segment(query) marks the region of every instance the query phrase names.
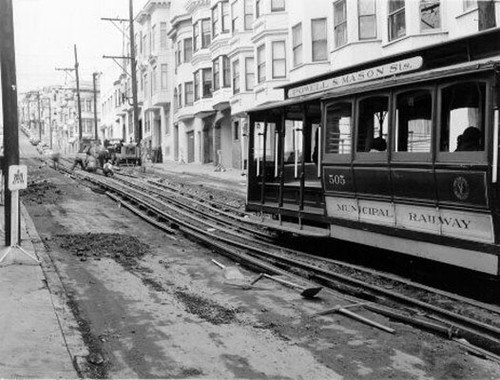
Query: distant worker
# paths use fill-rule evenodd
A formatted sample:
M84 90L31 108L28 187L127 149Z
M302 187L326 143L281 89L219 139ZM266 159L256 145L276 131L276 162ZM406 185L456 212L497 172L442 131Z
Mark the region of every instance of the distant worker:
M60 157L61 155L59 151L52 151L49 156L49 157L52 161L54 170L58 170L59 169L59 165Z
M85 159L84 159L80 157L76 157L72 167L71 166L71 170L74 170L77 165L80 165L81 169L86 171L89 172L96 172L97 170L97 162L96 158L92 155L90 151L87 151Z
M103 173L106 177L110 177L114 175L114 168L111 159L108 159L104 165L103 166Z
M373 140L371 146L370 152L376 152L380 151L381 152L386 151L387 147L387 144L384 138L382 137L378 137L374 139Z
M99 163L99 166L103 168L105 164L110 158L111 156L109 151L106 147L102 147L98 152L97 154L97 158Z
M470 126L464 130L463 134L457 137L457 147L456 151L477 151L481 150L481 132L477 127Z

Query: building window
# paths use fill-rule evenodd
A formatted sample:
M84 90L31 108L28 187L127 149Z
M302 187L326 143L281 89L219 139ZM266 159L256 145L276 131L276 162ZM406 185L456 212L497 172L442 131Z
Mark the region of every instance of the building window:
M262 45L257 48L257 65L258 79L258 83L262 83L266 80L266 76L265 72L266 68L265 57L265 45Z
M276 41L272 43L272 78L286 78L286 56L285 41Z
M339 47L345 45L347 42L347 19L346 4L346 0L341 0L334 3L334 35L335 47Z
M217 91L220 87L220 57L218 57L214 60L213 61L213 83L214 91Z
M141 50L144 55L147 55L147 36L145 33L142 38L142 48Z
M168 85L168 65L166 64L161 64L161 88L162 90L166 90Z
M239 122L237 121L236 120L233 124L233 135L234 141L239 141L240 135L239 129L240 130L239 126Z
M213 38L217 37L220 33L229 33L229 1L224 1L219 3L214 7L213 7L211 12L212 14L212 36Z
M223 81L223 87L230 87L230 61L228 57L226 56L222 56L222 61Z
M285 11L285 0L271 0L271 12Z
M358 5L359 19L358 23L359 37L360 40L373 39L377 38L376 15L375 0L358 0Z
M193 25L193 42L194 52L196 52L200 47L200 33L199 29L200 27L199 22L198 22Z
M254 19L254 13L253 0L244 0L244 29L247 30L251 30Z
M405 9L405 4L404 0L389 0L389 14L388 18L389 36L389 41L391 41L406 36Z
M184 62L190 62L193 53L192 38L188 38L184 39Z
M180 65L182 61L182 46L181 41L179 41L177 42L176 57L176 67Z
M173 93L174 99L174 110L177 111L179 107L178 106L178 94L177 96L178 91L176 87L174 89L174 95Z
M202 95L204 98L208 97L212 97L212 70L213 69L210 68L206 69L202 69L202 91L203 91Z
M477 8L477 0L463 0L463 10L466 11Z
M212 34L213 38L217 37L220 33L219 16L219 4L218 4L214 7L213 7L211 11L212 15Z
M161 22L160 25L160 47L163 49L167 48L167 23L165 22Z
M139 46L140 52L142 55L143 51L143 42L142 31L140 31L139 34Z
M238 94L240 91L240 81L239 64L239 60L235 60L232 65L233 79L233 92L234 94Z
M235 2L231 4L231 12L232 20L231 22L232 32L235 33L238 31L238 13L237 8L238 2Z
M311 21L312 39L312 61L319 61L326 60L328 52L327 33L327 21L325 17L321 19L315 19Z
M178 90L177 94L178 98L177 97L178 108L182 108L182 84L179 84L178 86Z
M156 67L153 67L151 75L151 96L153 96L157 91L157 74Z
M187 106L191 106L193 103L193 82L186 82L184 86L185 88L185 105Z
M256 0L256 18L259 18L262 14L262 0Z
M222 33L228 33L229 31L229 20L230 16L229 11L229 2L227 1L223 1L225 2L220 3L221 7L221 13L222 13L221 17L222 26L221 24L221 29Z
M152 26L151 35L151 51L152 53L156 51L156 25L154 25Z
M302 32L302 25L303 24L299 23L292 28L292 40L293 48L292 46L293 54L293 63L294 67L295 67L303 63L303 55Z
M194 73L194 100L196 101L200 99L200 72L199 70Z
M441 26L440 4L440 0L420 0L420 31L426 31L439 30Z
M202 46L201 47L202 49L206 48L210 45L211 41L210 24L210 19L203 19L205 20L201 20Z
M144 97L147 98L148 90L148 76L146 72L144 75Z
M255 73L254 58L252 57L248 57L246 58L245 59L245 75L246 87L246 91L252 91L254 90L255 82Z

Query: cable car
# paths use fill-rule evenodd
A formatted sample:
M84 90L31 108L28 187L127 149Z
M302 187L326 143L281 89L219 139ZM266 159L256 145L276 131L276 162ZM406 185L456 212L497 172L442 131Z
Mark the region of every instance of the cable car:
M498 185L500 57L500 28L490 30L345 68L284 86L285 100L260 106L249 111L249 157L247 209L275 215L279 222L269 224L272 228L291 231L306 236L325 235L332 238L364 244L498 276L500 247L500 189ZM295 222L292 230L286 222Z

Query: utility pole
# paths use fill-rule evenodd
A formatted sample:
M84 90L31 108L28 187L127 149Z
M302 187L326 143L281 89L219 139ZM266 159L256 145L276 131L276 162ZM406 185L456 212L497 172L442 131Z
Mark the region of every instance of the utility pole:
M133 9L133 0L129 0L129 19L109 18L103 18L101 20L110 21L119 29L115 23L116 22L129 22L129 30L130 52L129 56L103 56L103 58L111 58L122 68L124 73L128 75L127 69L117 62L118 59L126 59L130 61L131 72L132 92L133 113L134 127L134 139L138 144L142 139L142 129L139 124L139 113L137 89L137 66L136 61L135 38L134 28ZM127 37L123 31L122 33Z
M28 93L25 98L26 100L27 98L27 103L28 121L28 129L31 135L31 116L30 109L31 97L29 93Z
M129 12L130 46L130 52L131 74L132 88L133 106L134 128L134 135L136 143L139 143L142 139L142 129L139 125L139 113L138 104L137 87L136 64L135 40L134 31L133 8L133 0L129 0Z
M0 63L2 94L3 117L4 131L4 160L2 170L4 174L8 177L9 169L12 165L19 165L19 139L17 105L17 87L14 36L13 15L12 0L2 0L0 3ZM20 240L19 228L11 217L13 213L19 215L19 202L16 202L14 195L19 192L15 190L11 192L6 179L4 187L5 201L5 212L4 216L5 230L5 246L17 245ZM12 234L12 225L16 232Z
M40 96L40 92L38 91L36 92L37 96L37 102L38 120L39 137L40 143L42 140L42 130L41 117L41 113Z
M75 43L74 47L75 65L76 82L77 94L77 101L78 117L79 139L79 149L82 139L82 123L81 104L80 92L79 81L79 72L78 68L79 66L77 54L77 48Z
M480 31L496 27L495 6L495 0L477 0L478 12L478 30Z
M53 139L52 124L51 105L51 100L50 96L46 99L48 100L49 116L49 128L50 144L50 148L52 151L53 145Z
M98 74L99 73L95 72L93 74L93 85L94 105L94 121L95 135L95 139L98 139L98 128L97 109L97 93L96 78Z

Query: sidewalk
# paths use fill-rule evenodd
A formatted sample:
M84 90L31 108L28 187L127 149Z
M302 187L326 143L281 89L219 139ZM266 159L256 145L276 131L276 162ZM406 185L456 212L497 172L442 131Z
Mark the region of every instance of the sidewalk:
M79 378L75 368L87 354L76 323L64 299L64 290L58 276L49 264L51 260L46 253L34 226L23 206L21 206L21 246L24 251L34 257L38 257L41 263L35 261L19 249L11 248L8 254L0 264L0 379L7 378ZM6 254L4 220L5 207L1 205L0 210L0 219L1 237L0 258Z

